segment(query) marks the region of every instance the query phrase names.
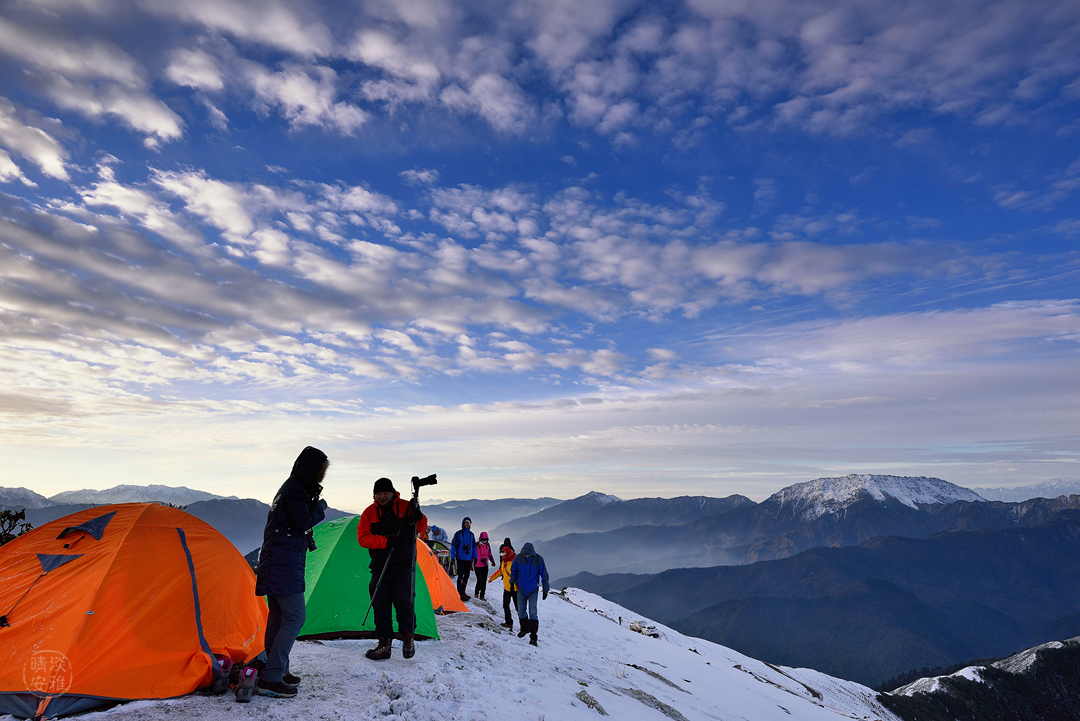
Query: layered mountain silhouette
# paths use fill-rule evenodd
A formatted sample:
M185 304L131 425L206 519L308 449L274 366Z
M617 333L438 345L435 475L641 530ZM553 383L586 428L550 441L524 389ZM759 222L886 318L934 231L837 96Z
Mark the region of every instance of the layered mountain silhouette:
M591 591L689 635L702 637L773 663L809 667L872 686L911 668L941 666L972 658L1001 657L1017 649L1080 632L1080 511L1065 509L1033 527L939 533L922 539L882 536L853 547L812 549L790 558L739 566L676 569L653 575L628 574L599 576L585 573L555 582Z

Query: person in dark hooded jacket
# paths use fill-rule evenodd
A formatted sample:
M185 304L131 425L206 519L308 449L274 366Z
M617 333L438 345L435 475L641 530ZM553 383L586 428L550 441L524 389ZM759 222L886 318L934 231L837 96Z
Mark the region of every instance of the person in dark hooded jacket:
M371 578L369 588L378 644L366 652L366 657L373 660L390 659L393 633L392 608L396 615L402 641L402 655L407 659L414 655L415 601L414 595L416 547L417 535L427 531L427 520L418 507L401 498L389 478L380 478L375 482L373 490L374 502L361 514L357 527L357 538L360 546L369 549Z
M531 543L525 543L522 547L521 553L516 556L511 566L510 579L517 586L520 627L518 637L523 637L526 633L530 634L530 644L536 646L539 627L537 608L538 596L542 587L542 597L545 601L549 592L549 577L543 557L536 553Z
M265 634L266 666L260 673L256 686L257 694L275 697L294 697L300 677L291 674L289 668L289 654L306 617L304 571L312 528L324 519L327 502L321 499L322 483L330 463L327 457L321 450L308 446L297 457L290 475L274 497L267 518L257 571L256 595L266 595L269 611Z

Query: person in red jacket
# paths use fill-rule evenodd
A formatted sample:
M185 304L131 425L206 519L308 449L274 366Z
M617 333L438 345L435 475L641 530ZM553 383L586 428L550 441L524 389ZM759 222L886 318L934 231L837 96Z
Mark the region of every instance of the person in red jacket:
M369 586L378 644L364 654L371 660L382 660L390 658L393 633L392 609L396 612L398 627L403 643L402 650L404 658L411 658L415 654L414 640L415 618L413 597L417 534L427 531L427 520L419 508L402 499L389 478L380 478L375 482L373 491L374 501L361 515L357 528L358 544L370 551L371 582Z

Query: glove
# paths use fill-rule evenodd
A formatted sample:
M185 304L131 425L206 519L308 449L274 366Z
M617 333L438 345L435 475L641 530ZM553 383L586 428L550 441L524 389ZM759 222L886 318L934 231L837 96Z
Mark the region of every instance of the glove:
M542 600L546 600L548 596L548 592L546 591L545 590L542 594Z
M409 520L412 522L419 522L423 517L423 515L418 504L414 508L414 512Z
M317 503L318 508L322 511L326 511L328 507L328 502L324 499L319 499Z

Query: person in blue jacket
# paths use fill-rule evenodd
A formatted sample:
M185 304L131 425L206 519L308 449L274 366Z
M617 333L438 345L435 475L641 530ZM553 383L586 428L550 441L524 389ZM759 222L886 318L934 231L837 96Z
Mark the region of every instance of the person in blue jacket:
M451 543L451 556L454 560L457 570L457 587L460 598L463 602L471 598L465 593L471 570L477 559L476 539L471 530L471 521L470 517L464 517L461 529L455 533Z
M527 633L531 634L529 644L536 646L538 629L537 597L542 587L542 597L545 601L549 592L549 576L543 557L536 553L531 543L525 543L511 566L510 574L511 582L517 585L520 624L519 639Z
M266 595L269 612L264 639L266 658L265 667L260 671L255 690L260 695L285 698L296 696L300 677L289 673L289 653L306 618L304 573L307 552L311 543L311 529L325 518L327 502L321 498L322 482L330 464L326 455L321 450L308 446L300 453L293 466L291 474L276 494L269 510L256 573L256 595Z

